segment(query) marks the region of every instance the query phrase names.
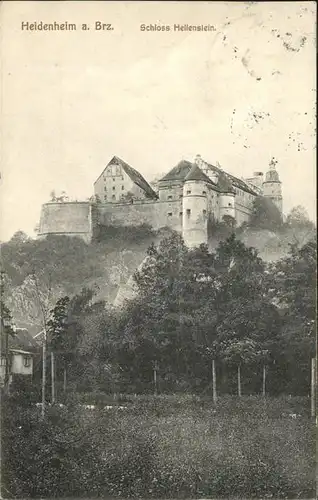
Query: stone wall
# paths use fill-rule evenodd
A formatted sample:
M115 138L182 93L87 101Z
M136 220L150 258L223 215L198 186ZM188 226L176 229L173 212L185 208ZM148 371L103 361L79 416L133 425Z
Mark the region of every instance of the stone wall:
M78 236L82 238L86 241L90 241L92 236L91 204L88 202L73 202L53 203L53 202L42 205L38 238L44 237L49 234L60 234L72 236Z
M112 226L137 226L143 224L148 224L155 229L159 229L163 227L168 226L178 231L182 228L182 200L173 200L171 201L134 201L134 203L102 204L98 204L96 208L98 212L98 219L100 224Z

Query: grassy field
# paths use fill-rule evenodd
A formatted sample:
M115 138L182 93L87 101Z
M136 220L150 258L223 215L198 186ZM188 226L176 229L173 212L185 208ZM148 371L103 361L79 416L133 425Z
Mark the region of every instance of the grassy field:
M103 411L83 417L99 423L99 428L104 429L96 443L103 453L105 464L116 463L114 478L108 477L108 494L126 497L223 498L237 497L246 498L314 498L315 462L315 442L314 427L308 412L309 401L304 398L283 398L267 400L258 397L236 398L222 398L215 407L210 401L189 396L173 397L153 398L149 397L141 398L127 404L127 410L115 410L111 417Z
M30 427L24 414L22 424L17 421L14 425L20 425L20 441L16 441L14 451L18 462L16 472L11 471L8 490L26 497L78 497L99 496L105 498L245 498L292 498L315 499L315 426L309 414L309 400L305 398L290 398L264 399L257 397L222 397L215 406L209 399L188 396L140 397L127 397L119 403L126 408L105 408L105 401L93 409L75 406L49 409L49 424L40 424L35 419ZM7 438L10 447L17 431L12 427L12 435ZM21 452L25 457L26 465L22 465ZM13 463L12 449L9 460Z

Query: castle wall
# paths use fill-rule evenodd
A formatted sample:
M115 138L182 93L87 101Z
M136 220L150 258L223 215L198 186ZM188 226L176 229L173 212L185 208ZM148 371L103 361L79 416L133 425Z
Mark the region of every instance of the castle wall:
M135 226L143 224L149 224L155 229L159 229L163 227L168 226L175 230L180 231L182 226L182 200L172 200L168 201L134 201L134 203L98 204L98 218L100 223L104 225L127 226Z
M159 197L160 201L164 201L177 200L182 198L183 194L183 182L179 181L162 181L160 182L159 191Z
M73 202L53 203L53 202L42 205L38 237L44 237L49 234L76 236L80 237L88 242L91 240L92 234L91 211L91 204L88 202Z

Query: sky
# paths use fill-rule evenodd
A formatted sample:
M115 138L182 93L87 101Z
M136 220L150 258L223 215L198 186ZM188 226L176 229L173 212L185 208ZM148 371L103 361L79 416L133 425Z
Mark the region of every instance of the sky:
M297 205L303 205L313 221L316 214L316 6L314 2L114 2L71 1L54 2L5 1L0 4L1 120L0 241L6 241L19 229L34 237L34 228L39 221L41 204L47 202L51 191L66 191L71 199L85 199L93 193L93 183L113 156L117 155L143 174L148 181L167 172L182 159L193 160L198 153L210 163L219 162L223 169L239 177L248 177L255 171L265 171L274 156L283 186L284 213ZM21 29L21 22L41 23L76 23L77 31L31 31ZM214 30L204 32L174 31L174 24L210 24ZM172 27L170 31L140 31L141 24ZM112 24L113 30L94 30L96 21ZM83 22L91 28L86 31L80 29Z

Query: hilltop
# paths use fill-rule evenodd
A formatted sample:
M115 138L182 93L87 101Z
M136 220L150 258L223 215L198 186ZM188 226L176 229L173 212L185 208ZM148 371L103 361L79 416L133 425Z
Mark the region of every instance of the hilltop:
M62 236L49 236L41 241L28 238L23 232L16 233L9 242L3 243L1 255L2 267L6 274L6 287L7 303L11 310L17 326L29 328L34 334L42 328L41 303L48 309L52 309L58 298L64 295L71 296L80 292L83 287L93 289L96 299L112 304L116 303L116 296L121 304L124 297L129 297L133 273L144 260L147 249L152 242L157 243L165 236L173 231L167 228L156 232L146 224L134 227L102 227L93 242L85 243L81 238ZM244 227L236 230L237 237L247 245L255 247L264 261L278 260L287 254L290 244L302 245L312 237L315 231L313 225L295 227L285 227L279 231ZM214 249L220 240L224 239L233 230L223 225L215 230L209 241L209 248Z

